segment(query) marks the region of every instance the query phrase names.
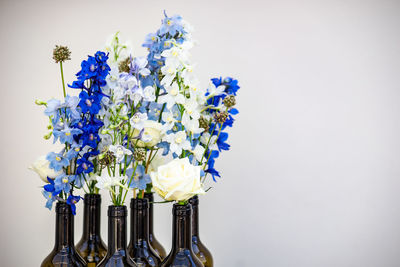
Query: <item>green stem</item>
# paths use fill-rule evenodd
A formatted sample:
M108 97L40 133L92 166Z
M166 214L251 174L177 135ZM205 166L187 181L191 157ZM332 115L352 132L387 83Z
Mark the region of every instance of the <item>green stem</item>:
M60 65L61 75L62 81L63 91L64 99L66 96L66 92L64 79L63 70L62 62L60 60Z

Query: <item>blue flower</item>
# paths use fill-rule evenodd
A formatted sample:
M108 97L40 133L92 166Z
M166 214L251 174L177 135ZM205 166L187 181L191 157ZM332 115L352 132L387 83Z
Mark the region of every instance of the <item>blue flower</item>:
M58 154L54 152L51 152L47 154L46 158L50 163L49 167L55 170L55 171L59 171L64 167L68 166L69 165L69 161L65 158L63 157L61 153L59 154Z
M65 143L72 144L74 141L74 136L81 134L83 131L79 129L75 128L70 128L66 125L64 129L60 130L58 130L54 129L53 131L54 139L54 143L57 141L58 137L61 143Z
M83 113L87 113L88 112L91 114L98 114L99 110L100 112L101 107L100 102L101 104L101 96L100 98L98 94L90 95L85 91L81 91L80 95L79 93L80 100L79 105L81 108Z
M71 193L67 199L66 203L71 206L71 210L73 215L76 215L76 203L78 203L81 198L80 196L73 196Z
M65 158L66 158L70 161L74 158L76 158L81 150L81 145L77 143L73 143L70 148L67 152L65 156Z
M47 101L47 106L44 112L45 115L51 117L52 115L52 119L53 123L56 123L58 120L60 115L59 114L59 109L61 105L61 104L60 100L56 99L49 99L51 100Z
M77 162L78 167L77 168L77 174L86 173L91 173L93 171L94 167L93 163L88 160L87 158L83 157L77 160Z
M130 183L129 187L132 188L139 188L137 189L142 190L146 189L147 184L151 183L151 179L149 175L147 174L145 174L145 170L144 166L140 165L138 165L134 174L133 171L135 171L131 168L130 168L126 170L126 174Z
M229 150L230 146L230 145L226 143L226 142L228 138L228 133L224 132L220 132L219 136L217 140L217 144L219 151L224 150ZM218 133L214 133L215 136Z
M71 183L75 180L75 176L74 175L70 175L62 174L58 176L57 176L54 181L54 186L57 191L64 191L65 193L69 193L71 189Z
M54 201L58 199L57 198L56 196L62 191L60 190L56 190L54 181L52 179L48 178L47 179L49 183L43 187L44 189L42 193L45 198L47 199L46 206L49 209L51 209Z
M208 169L204 172L209 173L212 175L214 181L216 181L215 177L220 177L220 175L218 171L216 171L214 167L215 163L215 159L219 157L219 152L216 150L211 151L211 156L210 154L210 150L207 150L206 155L205 153L205 158L209 158L207 165Z
M169 33L171 37L173 37L178 33L184 33L182 16L176 15L172 16L174 17L168 17L164 11L165 18L162 20L162 24L159 30L159 34L162 35Z

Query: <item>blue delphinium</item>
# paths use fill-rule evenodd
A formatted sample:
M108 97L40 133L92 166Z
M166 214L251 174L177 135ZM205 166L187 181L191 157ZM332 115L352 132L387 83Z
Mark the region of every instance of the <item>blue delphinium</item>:
M76 203L78 203L81 198L80 196L76 196L72 195L72 192L68 197L66 201L67 204L70 205L71 209L73 215L76 215Z
M223 150L229 150L231 146L227 143L228 137L228 133L224 131L226 127L232 127L234 120L233 116L239 113L237 109L233 107L236 104L235 97L240 87L238 85L238 81L230 77L222 78L212 78L211 81L215 87L223 86L223 91L216 95L211 95L207 93L208 98L207 103L208 107L207 111L213 118L213 122L210 123L207 133L209 134L211 139L215 138L215 142L218 150L212 150L208 145L205 154L207 168L205 172L211 174L215 182L215 177L220 177L219 173L215 168L215 159L219 157L220 152Z
M151 183L151 179L149 175L145 173L145 167L141 165L138 165L134 174L134 169L130 168L126 170L126 174L128 178L128 181L130 181L129 187L132 188L136 188L140 190L142 190L146 189L147 184Z

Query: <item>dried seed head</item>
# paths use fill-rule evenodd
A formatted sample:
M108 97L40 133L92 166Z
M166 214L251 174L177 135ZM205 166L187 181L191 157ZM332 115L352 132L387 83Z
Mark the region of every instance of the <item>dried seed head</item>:
M68 60L72 59L70 58L71 52L70 52L68 47L64 46L62 46L56 45L55 49L53 51L53 59L54 59L56 63L63 62L67 60Z
M120 62L118 67L120 72L124 72L129 73L130 71L130 66L132 61L130 57L127 57L126 59Z
M232 107L236 104L236 100L234 95L228 95L230 96L225 97L223 101L224 105L228 108Z
M102 158L99 159L99 163L104 166L107 166L113 162L114 162L115 158L115 156L111 153L113 152L108 151L104 153Z
M146 158L146 150L143 148L136 148L133 154L134 159L137 161L144 161Z
M224 123L228 117L230 115L226 112L217 112L216 114L215 112L214 118L217 123Z
M199 126L200 128L204 128L206 132L207 131L209 130L209 122L205 117L201 116L199 119Z

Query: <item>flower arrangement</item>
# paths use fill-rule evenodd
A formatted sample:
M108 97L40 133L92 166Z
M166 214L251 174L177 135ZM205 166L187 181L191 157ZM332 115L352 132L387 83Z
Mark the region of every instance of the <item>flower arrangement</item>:
M234 117L239 111L235 108L238 83L234 78L212 78L208 88L202 87L195 75L194 66L190 57L190 50L194 45L191 26L179 16L168 17L166 13L160 28L155 32L147 35L143 44L148 51L147 57L134 56L127 45L122 43L117 32L107 44L104 52L100 51L82 61L81 68L69 88L76 91L77 96L67 95L63 72L63 63L70 59L70 53L67 47L55 46L53 58L60 65L64 100L51 99L46 102L37 100L36 104L44 106L44 113L49 119L48 132L44 139L53 138L53 143L61 143L62 149L39 158L32 166L46 184L43 188L43 194L47 201L45 206L50 209L55 200L68 203L75 214L75 205L81 198L76 191L81 189L86 193L97 193L101 190L108 190L113 205L118 206L124 205L128 192L132 190L134 198L143 198L145 192L156 192L167 201L175 201L184 205L191 196L205 193L204 184L209 174L215 182L220 175L215 168L215 162L222 151L229 150L227 127L233 127Z

